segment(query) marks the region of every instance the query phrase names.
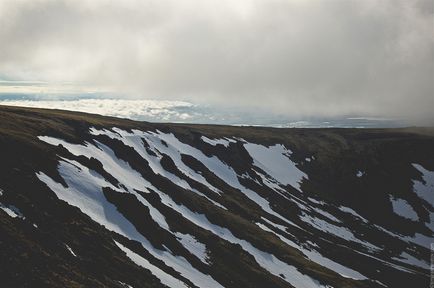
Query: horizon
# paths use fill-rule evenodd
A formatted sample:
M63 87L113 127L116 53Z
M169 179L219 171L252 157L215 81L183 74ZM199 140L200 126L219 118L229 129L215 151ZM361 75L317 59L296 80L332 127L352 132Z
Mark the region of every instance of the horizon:
M0 101L0 105L9 106L33 108L60 109L59 110L82 112L106 116L129 119L139 121L166 123L205 124L211 124L237 126L254 126L280 128L397 128L415 126L423 126L406 119L389 118L360 115L346 115L331 117L293 117L283 114L271 114L266 111L256 111L252 116L250 110L242 107L229 107L202 105L184 101L148 99L144 100L132 99L121 99L114 97L108 97L93 95L69 95L65 97L60 97L20 94L8 94Z

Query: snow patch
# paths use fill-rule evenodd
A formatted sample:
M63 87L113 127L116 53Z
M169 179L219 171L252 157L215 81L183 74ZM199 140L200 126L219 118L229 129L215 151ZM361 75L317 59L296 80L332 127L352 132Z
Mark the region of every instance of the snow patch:
M361 219L364 223L368 223L368 220L363 217L355 211L352 209L348 207L342 206L341 206L337 208L343 212L350 214L356 217L357 218Z
M413 243L419 245L428 249L430 249L431 242L432 244L433 242L433 237L430 237L419 233L415 233L414 237L402 235L401 234L390 231L383 227L376 224L374 224L374 227L379 230L391 236L399 239L402 241L409 243Z
M413 189L416 194L421 198L427 201L430 205L434 207L434 171L430 171L422 167L421 165L413 163L413 167L417 169L420 173L422 173L423 182L418 180L413 180Z
M356 271L348 267L342 265L322 255L316 250L309 250L301 246L281 235L275 232L266 226L260 223L256 223L260 228L275 235L282 241L288 245L301 251L307 258L316 263L332 270L344 277L359 280L369 279L368 278Z
M398 215L405 218L409 219L413 221L419 221L419 218L417 214L409 203L403 199L397 198L390 196L390 200L392 204L393 212Z
M307 179L308 177L305 173L298 169L295 163L288 158L293 153L280 144L268 147L261 145L250 143L246 143L243 145L253 159L253 163L256 167L260 168L265 172L283 185L290 185L300 191L300 184L303 178Z
M314 207L310 207L310 209L311 209L325 217L334 222L338 223L342 223L342 221L338 219L334 216L328 212L325 211L321 209Z
M238 141L229 138L213 139L208 138L205 136L201 136L201 140L204 142L209 144L213 146L220 145L222 145L227 148L228 146L229 148L230 143L235 143Z
M425 269L429 269L429 264L426 262L422 260L418 259L411 255L406 252L402 252L399 257L393 257L392 259L415 266Z
M188 288L188 286L183 282L150 263L149 261L131 250L119 243L115 241L115 243L122 251L126 253L127 257L131 259L135 264L144 268L148 270L161 281L161 283L170 287L183 287Z
M365 172L358 170L356 174L357 177L360 178L365 175Z
M312 202L313 203L317 204L318 205L323 205L327 204L323 201L318 200L310 197L308 197L308 200Z
M207 264L207 253L205 244L204 244L200 242L195 238L192 235L180 233L175 233L175 235L178 240L183 246L204 263Z
M69 247L66 243L65 245L66 247L69 252L75 257L77 257L77 256L74 252L70 247L70 245Z
M6 206L1 203L0 204L0 209L1 209L5 212L10 216L10 217L15 218L19 217L17 218L25 219L25 218L18 208L13 205Z
M306 214L302 212L300 219L311 226L316 228L319 230L338 237L342 239L360 244L366 248L371 251L380 251L380 248L366 241L361 240L354 235L348 228L344 227L340 227L327 222L323 220Z
M134 288L134 287L121 281L116 281L125 288Z

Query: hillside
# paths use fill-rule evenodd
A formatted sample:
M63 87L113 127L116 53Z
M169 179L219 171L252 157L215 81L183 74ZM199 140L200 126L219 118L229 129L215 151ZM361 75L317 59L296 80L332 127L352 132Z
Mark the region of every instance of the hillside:
M427 287L429 282L430 245L434 240L434 128L374 129L286 129L205 125L147 123L75 112L0 106L0 278L4 287L301 287Z

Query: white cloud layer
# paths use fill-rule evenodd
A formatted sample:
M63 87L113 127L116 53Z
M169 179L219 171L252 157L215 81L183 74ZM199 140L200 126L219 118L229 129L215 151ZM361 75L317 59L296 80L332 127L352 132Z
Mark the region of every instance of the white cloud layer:
M306 115L332 116L353 114L410 117L430 117L434 104L434 63L433 2L429 0L324 0L312 1L290 0L199 0L119 1L99 0L95 1L1 0L0 8L0 78L43 81L89 87L141 99L170 99L222 105L238 105L301 116Z
M111 99L79 99L77 100L12 100L0 101L0 105L18 106L38 108L59 109L97 114L116 117L140 120L150 120L156 122L162 121L167 122L188 122L194 115L194 105L188 102L176 101L141 100Z

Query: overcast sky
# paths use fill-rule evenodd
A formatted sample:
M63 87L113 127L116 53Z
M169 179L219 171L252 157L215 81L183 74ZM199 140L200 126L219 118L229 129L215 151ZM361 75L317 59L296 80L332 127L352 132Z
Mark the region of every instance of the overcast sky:
M434 109L434 29L432 0L236 0L122 0L117 1L95 0L90 1L0 0L0 79L28 81L49 87L65 86L76 91L107 91L126 98L178 100L219 105L242 105L254 111L259 108L289 115L309 116L370 115L398 117L429 117Z

